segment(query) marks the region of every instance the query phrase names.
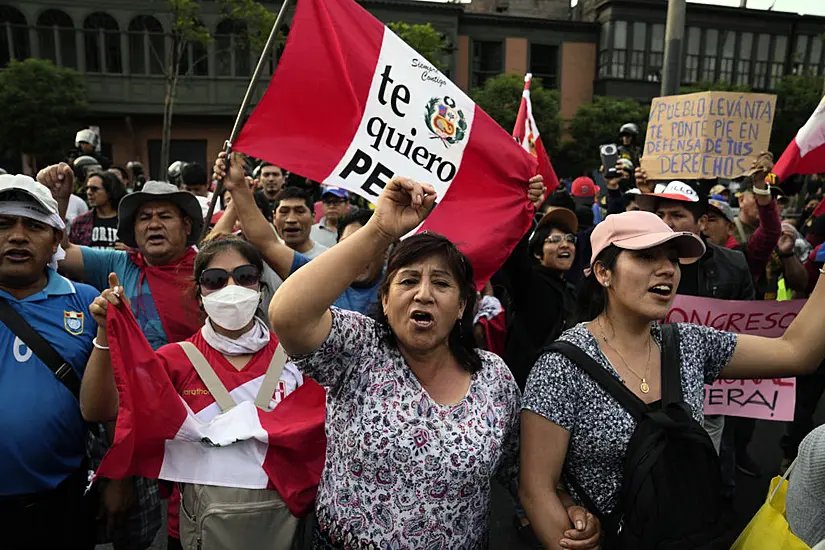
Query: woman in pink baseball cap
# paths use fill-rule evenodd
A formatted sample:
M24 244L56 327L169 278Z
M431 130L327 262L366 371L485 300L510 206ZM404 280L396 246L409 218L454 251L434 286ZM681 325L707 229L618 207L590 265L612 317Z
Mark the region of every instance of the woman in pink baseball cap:
M813 295L780 339L735 334L693 324L660 325L670 308L680 281L680 264L695 261L706 251L703 242L691 233L674 232L654 214L640 211L611 215L591 232L592 257L580 294L580 323L567 331L539 358L530 374L524 394L521 433L521 500L535 531L547 548L554 548L562 532L571 527L564 511L565 494L555 490L562 480L572 498L600 518L605 539L603 548L723 548L726 534L725 507L719 494L720 478L718 458L703 427L704 384L717 379L793 377L814 371L825 356L825 339L820 335L825 322L825 286L821 276ZM674 541L690 541L687 546L669 546Z

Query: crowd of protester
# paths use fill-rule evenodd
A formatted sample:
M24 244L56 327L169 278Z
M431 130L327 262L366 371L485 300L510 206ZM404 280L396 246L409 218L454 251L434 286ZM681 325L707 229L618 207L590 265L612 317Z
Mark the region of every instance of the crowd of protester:
M112 166L93 130L81 130L65 162L42 169L36 176L0 174L0 336L8 348L0 375L4 443L0 444L0 513L8 525L8 548L90 547L110 541L116 550L146 550L164 524L161 502L168 499L168 548L477 549L489 546L491 483L505 487L516 506L515 527L530 548L665 548L675 540L694 548L729 548L736 471L758 478L764 473L748 451L754 420L703 414L703 385L719 378L798 377L794 419L782 441L782 474L794 463L788 494L788 520L794 533L812 547L825 537L825 437L813 417L825 387L824 286L817 286L825 258L825 216L812 216L825 188L825 173L771 187L772 154L761 153L747 176L731 181L651 181L639 165L638 127L628 123L620 128L618 165L564 183L548 195L540 175L525 183L525 199L537 207L533 224L483 291L477 292L471 262L448 238L427 232L400 239L422 223L438 198L430 185L395 177L373 206L339 188L321 186L267 162L221 153L212 167L178 161L169 166L167 181L146 181L140 162ZM745 301L809 298L783 337L773 340L688 324L660 325L676 295ZM178 441L187 426L153 433L128 411L137 406L120 370L139 363L169 383L200 427L227 424L244 435L234 442ZM185 468L140 464L118 479L99 478L84 490L107 450L136 444L121 430L131 430L155 448L184 459ZM265 456L286 452L277 428L250 426L250 418L291 407L303 434L290 450L306 466L294 475L267 470ZM681 427L650 463L648 446L664 419Z

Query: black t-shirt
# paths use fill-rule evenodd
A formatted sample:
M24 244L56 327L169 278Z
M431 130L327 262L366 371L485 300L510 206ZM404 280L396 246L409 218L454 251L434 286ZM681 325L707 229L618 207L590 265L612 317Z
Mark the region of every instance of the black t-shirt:
M118 220L117 216L109 218L100 218L95 212L94 217L94 223L91 234L89 246L93 248L113 248L118 240L117 231Z

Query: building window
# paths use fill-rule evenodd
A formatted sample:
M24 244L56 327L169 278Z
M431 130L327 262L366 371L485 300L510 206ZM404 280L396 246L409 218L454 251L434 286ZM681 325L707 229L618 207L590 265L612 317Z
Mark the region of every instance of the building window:
M614 77L625 78L626 61L627 53L627 22L623 21L614 21L613 45L612 58L610 75Z
M653 24L651 28L651 36L649 62L647 76L647 81L658 82L661 80L661 73L663 64L664 46L664 36L665 28L664 24Z
M636 80L643 80L645 75L645 62L647 35L647 24L642 22L634 22L632 28L632 48L630 56L629 78Z
M224 19L216 27L215 45L217 72L217 76L249 76L251 67L250 46L246 23L242 21L230 19Z
M86 70L90 72L111 73L122 73L122 68L119 27L116 21L111 15L101 12L97 12L88 16L84 22L84 35Z
M796 75L804 74L806 59L807 61L807 53L809 41L809 36L805 35L798 35L796 42L792 61L793 65L792 73Z
M750 85L751 81L751 64L753 45L753 33L745 32L740 35L739 50L739 54L737 58L736 85Z
M76 32L74 28L74 24L70 16L61 10L51 9L43 12L37 19L37 33L40 57L51 60L55 65L77 69Z
M29 35L26 18L21 12L14 8L9 6L0 6L0 68L5 67L11 59L23 60L30 57L30 50Z
M495 41L475 41L474 39L472 49L472 77L471 86L475 88L483 86L486 80L501 73L503 69L503 43Z
M771 36L766 33L757 34L756 51L756 56L754 64L754 76L753 87L756 89L763 89L766 85L766 79L768 71L768 62L771 43Z
M557 87L558 48L554 46L535 44L531 44L530 51L530 72L536 77L541 79L543 87L550 89Z
M733 74L735 51L736 34L735 31L723 31L724 33L722 49L722 58L720 64L720 73L719 80L731 84L733 83Z
M166 58L165 47L165 39L162 25L155 17L144 15L133 18L128 27L130 70L131 74L145 74L162 75Z
M689 27L686 34L685 55L685 60L683 72L683 81L687 83L693 83L698 80L699 72L699 66L701 39L701 30L697 27Z
M820 68L822 57L822 49L823 43L821 35L814 35L811 40L810 48L811 46L808 68L808 72L810 75L817 76L821 74L821 70Z
M599 77L605 77L609 75L610 57L610 35L611 23L609 21L602 23L599 47Z
M771 64L768 89L774 90L785 73L785 60L787 52L787 45L788 39L784 36L776 36L773 51L773 60Z
M719 31L715 29L709 29L705 31L705 37L704 52L702 64L702 75L701 80L711 82L715 81L716 77L717 59L718 52L717 51L719 39Z

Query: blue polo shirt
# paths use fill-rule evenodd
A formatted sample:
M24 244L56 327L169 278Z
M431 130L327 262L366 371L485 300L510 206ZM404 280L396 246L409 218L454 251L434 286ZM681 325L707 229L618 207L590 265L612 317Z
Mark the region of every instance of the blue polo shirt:
M341 309L358 312L368 316L371 312L372 307L378 300L378 292L381 280L381 279L373 286L365 288L357 288L350 286L337 298L333 305ZM298 269L311 261L311 259L295 251L291 268L290 275Z
M6 325L0 322L0 496L18 495L45 491L53 488L81 466L85 451L85 428L77 399ZM0 293L57 352L82 376L92 348L92 340L98 328L89 311L89 306L99 293L92 286L71 282L48 267L48 282L43 290L20 301L0 289Z
M81 247L87 282L102 292L109 287L108 278L110 273L116 273L127 297L130 301L132 310L138 324L151 347L155 350L169 343L168 339L151 292L147 278L143 280L140 286L140 270L130 258L127 252L109 249L95 249L83 246Z

